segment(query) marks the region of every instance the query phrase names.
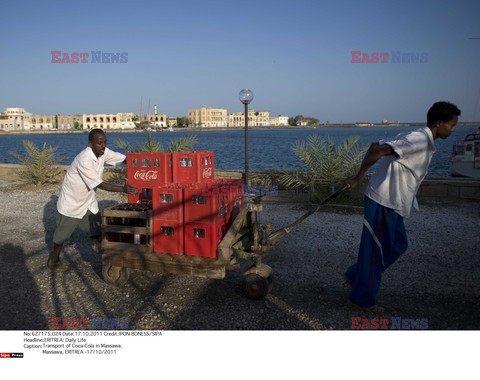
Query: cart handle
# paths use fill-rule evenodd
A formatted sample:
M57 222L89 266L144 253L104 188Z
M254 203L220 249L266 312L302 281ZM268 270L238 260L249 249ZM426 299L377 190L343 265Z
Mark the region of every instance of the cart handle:
M298 219L292 223L287 226L280 229L274 232L268 236L268 239L271 244L275 244L277 240L278 240L290 232L290 230L307 218L319 210L319 208L323 205L336 197L346 190L350 188L350 184L346 184L327 197L322 201L320 203L315 209L310 210L303 215Z

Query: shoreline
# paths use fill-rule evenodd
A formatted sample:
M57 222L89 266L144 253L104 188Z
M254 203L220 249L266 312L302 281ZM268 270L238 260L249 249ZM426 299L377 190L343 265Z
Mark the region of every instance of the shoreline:
M314 126L249 126L249 130L252 129L312 129L335 128L381 128L404 127L418 127L426 124L422 122L417 123L407 123L385 124L376 124L361 126L350 123L344 124L329 124ZM26 130L8 131L0 130L0 136L39 134L77 134L88 133L89 130L60 130L55 129L51 130ZM245 127L205 127L201 128L197 127L186 127L184 128L176 128L172 131L164 130L153 130L150 132L164 133L186 131L215 131L238 130L243 130ZM136 129L130 130L104 129L105 132L112 133L144 133L149 131ZM458 123L456 127L480 126L480 122L465 122L463 123Z

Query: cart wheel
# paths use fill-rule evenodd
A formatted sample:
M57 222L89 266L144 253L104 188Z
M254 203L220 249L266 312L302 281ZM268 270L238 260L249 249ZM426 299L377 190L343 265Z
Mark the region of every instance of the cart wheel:
M129 269L127 268L110 265L104 265L102 269L102 273L104 280L108 283L112 285L119 286L123 286L128 281L129 277Z
M271 276L268 278L261 277L260 275L251 273L245 276L243 284L243 289L247 297L254 299L262 299L267 295L271 288Z

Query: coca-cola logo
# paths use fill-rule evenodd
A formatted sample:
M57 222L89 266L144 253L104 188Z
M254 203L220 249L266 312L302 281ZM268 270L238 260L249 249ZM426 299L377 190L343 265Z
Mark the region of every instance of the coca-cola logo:
M203 171L203 178L210 178L212 175L212 168L205 168Z
M157 175L158 171L154 170L137 170L134 174L134 179L137 180L148 181L157 179Z

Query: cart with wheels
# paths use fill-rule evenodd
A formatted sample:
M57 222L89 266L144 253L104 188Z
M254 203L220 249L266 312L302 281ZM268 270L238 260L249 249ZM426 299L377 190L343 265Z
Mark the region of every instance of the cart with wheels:
M154 242L160 231L153 231L152 209L120 209L114 207L102 210L102 272L104 280L110 284L120 286L128 281L130 269L147 270L153 272L173 274L184 274L213 279L224 279L227 270L239 268L241 260L252 263L243 274L243 290L247 297L254 299L264 298L272 288L272 268L263 262L264 258L272 249L277 241L306 218L318 210L318 207L306 213L293 223L274 232L271 224L261 224L260 216L263 208L260 197L255 197L245 204L221 238L216 249L216 256L211 258L194 256L187 251L183 254L165 253L154 253ZM320 203L325 203L346 189L345 186Z

